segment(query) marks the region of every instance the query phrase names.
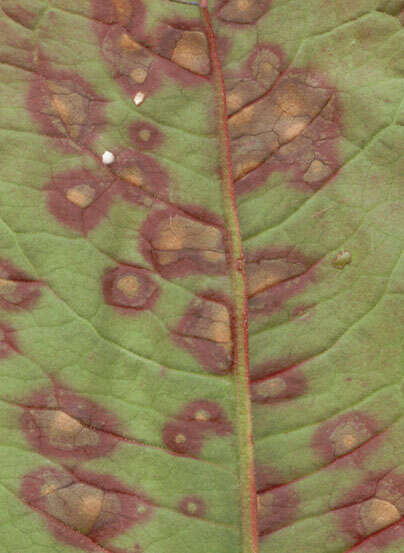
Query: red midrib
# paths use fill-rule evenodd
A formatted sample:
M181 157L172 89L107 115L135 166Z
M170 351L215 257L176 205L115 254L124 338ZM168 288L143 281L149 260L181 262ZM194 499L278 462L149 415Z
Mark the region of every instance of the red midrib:
M242 242L234 186L234 180L227 118L226 91L220 59L218 53L216 40L206 0L201 0L200 6L208 38L212 68L212 76L215 84L219 125L218 126L222 159L222 185L224 216L228 235L229 259L233 288L234 367L237 392L238 434L240 469L242 545L241 553L258 553L257 498L255 480L254 453L251 408L251 401L249 377L248 320L247 295L245 265L245 260Z

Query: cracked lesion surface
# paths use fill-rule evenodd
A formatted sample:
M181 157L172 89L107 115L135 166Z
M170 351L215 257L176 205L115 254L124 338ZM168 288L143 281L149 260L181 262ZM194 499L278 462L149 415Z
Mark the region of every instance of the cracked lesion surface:
M28 474L24 477L21 488L21 495L26 504L30 506L42 514L55 535L71 545L80 545L80 535L85 535L97 544L126 530L135 524L147 520L151 514L151 508L145 501L130 490L123 487L118 481L111 477L85 473L78 476L74 473L52 468L43 468Z
M37 120L46 134L50 137L57 140L57 144L64 149L71 149L77 146L89 146L94 139L97 132L101 130L105 122L103 115L104 100L97 95L89 84L76 73L59 72L44 63L39 74L35 76L32 82L28 100L28 108L31 112L33 117Z
M319 117L324 126L332 117L335 107L332 101L333 93L313 77L300 73L291 71L281 79L269 94L244 107L232 115L229 120L232 156L236 180L241 179L259 167L272 156L276 156L277 162L287 164L290 159L299 160L298 164L304 174L306 184L311 185L327 177L331 171L327 164L327 159L317 159L314 144L320 138L321 128L315 129L312 125Z
M220 274L225 270L226 260L223 237L221 230L214 226L180 214L169 211L150 216L143 229L143 236L146 254L152 261L158 271L164 276L169 278L191 274Z
M281 67L281 56L270 47L261 46L253 55L247 63L243 71L233 74L230 72L224 75L226 86L226 103L228 116L241 110L241 108L263 96L274 84L279 76Z

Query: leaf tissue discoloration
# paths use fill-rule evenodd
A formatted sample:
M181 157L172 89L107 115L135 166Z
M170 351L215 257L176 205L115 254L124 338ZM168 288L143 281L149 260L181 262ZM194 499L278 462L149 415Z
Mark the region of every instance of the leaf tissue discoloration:
M56 71L47 63L42 63L40 72L33 78L28 97L28 108L33 117L37 121L45 135L54 140L55 144L64 151L73 152L90 146L105 125L104 110L105 100L96 94L90 85L78 73Z
M103 280L103 290L105 301L109 304L114 306L126 313L135 313L142 310L151 308L159 296L159 291L158 287L150 276L148 272L140 268L128 266L121 266L107 271Z
M32 308L37 302L41 293L40 289L41 283L37 281L18 268L7 260L0 260L0 307L5 311L16 311L22 309L27 310Z
M402 350L404 317L403 208L403 0L61 0L0 0L0 336L2 455L0 466L0 550L9 553L83 552L98 553L370 553L404 550L404 479Z
M255 24L267 11L270 4L270 0L227 0L219 13L219 18L228 23L249 24Z
M58 382L54 381L53 387L41 390L26 398L20 405L23 409L21 421L22 427L31 446L44 454L52 457L82 459L90 459L108 454L119 443L116 434L118 427L118 420L104 408L87 399L61 386Z
M21 487L21 495L25 503L43 515L50 529L56 537L68 544L89 550L92 544L102 544L104 540L115 536L125 531L135 524L143 523L149 519L153 510L145 500L110 476L81 472L79 476L74 473L47 467L28 473L24 478ZM80 538L84 535L90 539L86 542Z
M218 374L225 374L232 370L232 360L233 344L231 314L227 303L219 301L213 301L207 298L194 299L174 333L174 338L177 343L188 350L197 358L204 368L210 372Z
M222 231L218 227L173 210L166 210L154 213L147 220L143 228L143 247L145 256L150 260L158 272L167 278L174 278L192 274L223 274L226 266L226 259L225 248Z
M198 457L203 447L204 439L210 436L225 436L232 433L232 426L226 417L221 407L213 402L205 400L199 400L186 405L180 413L166 424L163 430L163 441L168 449L178 454L193 457Z

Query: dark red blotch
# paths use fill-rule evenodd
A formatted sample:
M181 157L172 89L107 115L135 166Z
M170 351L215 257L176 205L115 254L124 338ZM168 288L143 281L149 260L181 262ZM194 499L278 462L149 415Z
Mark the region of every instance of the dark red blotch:
M107 303L117 308L122 312L129 314L134 314L137 312L152 308L159 296L160 292L159 288L150 275L150 272L138 267L126 265L122 265L108 270L103 277L102 286L104 298ZM125 294L118 286L119 280L126 277L134 277L138 283L138 288L135 294L131 295Z
M52 379L53 385L38 391L27 397L20 405L24 410L21 420L22 427L27 439L33 448L45 455L53 457L72 458L81 460L94 458L106 455L118 444L119 440L117 433L119 426L118 420L105 408L61 385L56 379ZM42 413L51 415L58 411L64 413L81 424L85 428L97 434L98 444L72 447L72 444L66 443L66 447L56 447L51 443L48 435L44 434L39 426L35 416Z
M65 543L89 551L98 552L104 541L123 533L135 525L146 521L152 516L153 509L144 495L134 491L121 483L114 477L104 474L99 474L81 470L69 471L46 466L31 472L23 478L20 490L20 496L25 503L36 511L43 515L50 530L56 538ZM113 496L117 501L119 508L117 512L109 513L109 519L107 523L95 523L89 534L83 534L78 530L59 520L48 506L46 494L43 494L43 488L51 483L57 486L59 480L61 487L68 487L72 485L81 484L95 488Z
M38 300L40 296L40 290L41 282L33 279L26 273L18 268L8 260L0 259L0 307L7 311L14 311L20 309L31 309Z
M232 431L232 425L225 415L223 410L219 405L214 402L203 400L199 400L190 403L175 417L167 423L163 429L163 441L167 448L178 454L187 456L196 457L200 454L203 444L204 439L210 435L223 436L230 434Z

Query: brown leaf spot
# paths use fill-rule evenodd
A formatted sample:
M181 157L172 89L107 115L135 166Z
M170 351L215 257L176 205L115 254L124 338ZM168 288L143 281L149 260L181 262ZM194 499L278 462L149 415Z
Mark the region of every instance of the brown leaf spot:
M224 21L233 23L246 24L254 23L269 9L269 0L228 0L225 5L221 10L219 16Z
M360 511L361 521L365 529L366 535L372 534L400 520L401 516L399 510L391 503L387 501L374 498L364 502L361 506Z
M15 336L16 332L13 328L1 322L0 327L0 360L5 359L10 356L14 352L19 352L17 345Z
M267 377L261 380L256 381L251 383L252 400L258 403L272 403L284 400L289 400L293 398L301 396L304 392L306 388L306 380L302 372L298 369L292 368L279 375L275 375L271 377Z
M368 428L363 423L357 421L351 422L343 423L335 428L335 430L331 433L330 438L335 455L338 456L343 455L351 451L370 438L371 434Z
M74 473L52 468L44 468L33 472L24 477L21 488L21 495L24 501L44 516L51 530L57 538L71 545L84 547L89 550L89 545L80 539L80 535L85 535L97 544L101 544L103 540L113 537L125 531L135 524L147 520L151 514L151 508L142 498L130 490L124 487L115 479L106 475L98 475L90 473L83 473L78 476Z
M139 85L143 85L142 87L148 94L152 93L154 88L158 88L159 77L155 74L160 64L158 59L155 59L151 51L141 44L134 38L133 34L125 30L120 26L112 26L101 38L101 45L102 51L107 61L112 65L116 79L132 97L138 92Z
M75 229L85 235L97 225L106 215L112 199L112 189L113 181L111 177L99 178L92 172L85 169L75 169L54 175L52 180L44 189L47 193L47 199L48 207L54 217L65 226Z
M143 229L144 247L145 255L149 257L156 268L163 276L170 278L200 273L205 274L219 274L224 271L226 259L222 232L217 227L169 210L152 215L147 221Z
M326 164L319 160L315 159L311 163L304 175L304 181L310 184L318 182L323 180L329 176L331 172L330 167L326 165Z
M46 389L38 392L27 398L21 406L25 409L21 420L23 429L31 445L42 453L54 457L71 457L81 459L89 459L105 455L117 445L117 439L114 434L117 428L117 422L111 414L91 401L63 388L55 381L53 389Z
M257 498L258 522L259 530L261 535L271 533L289 524L295 520L297 511L298 499L296 492L291 487L283 487L259 494Z
M261 250L248 254L246 266L248 305L251 314L270 313L280 309L284 302L301 291L313 278L314 264L294 249L271 248L266 250Z
M337 165L335 143L340 134L338 117L339 111L336 94L320 78L299 70L293 70L288 72L262 97L238 111L229 118L229 130L231 139L232 157L236 180L240 182L237 190L248 190L265 182L269 174L274 171L290 171L303 189L318 189L331 175L336 169ZM271 75L270 62L263 62L263 66L268 68L268 82L272 81L275 75Z
M137 122L132 124L130 128L130 136L133 141L138 149L144 150L148 150L156 148L160 145L163 139L161 134L159 130L154 126L148 123L142 122Z
M109 304L125 310L128 313L151 308L157 299L159 294L158 287L148 273L148 272L140 268L129 266L122 266L108 270L103 279L103 290L105 301Z
M393 470L385 470L384 475L368 473L365 481L347 494L342 505L335 510L339 520L342 531L352 537L355 541L360 542L371 535L374 545L382 548L397 540L398 536L403 534L403 526L395 524L402 519L404 512L404 477Z
M200 75L207 75L210 71L210 63L208 43L205 34L199 31L184 31L181 37L178 41L172 53L171 60L178 65Z
M39 288L41 283L32 279L22 271L6 260L0 260L0 307L7 311L14 311L20 309L30 309L36 302L40 296L40 292Z
M66 198L72 203L77 206L81 208L85 208L89 206L93 201L97 192L90 186L86 184L80 184L69 188L66 192Z
M360 446L371 439L376 434L376 427L375 422L363 414L357 411L342 415L333 420L329 421L320 425L313 438L312 444L314 449L318 451L325 461L331 461L339 457L358 450L361 454Z
M175 331L175 339L178 344L190 351L207 370L214 373L221 374L229 372L232 367L232 355L233 347L232 332L230 314L227 305L218 301L210 301L204 298L200 298L193 301Z
M193 457L197 457L202 449L204 439L210 435L216 435L223 436L232 433L232 426L226 417L221 407L217 404L211 401L203 400L198 400L186 405L182 411L176 416L174 420L170 420L164 427L162 436L165 446L176 453Z
M130 22L132 14L132 9L130 0L112 0L116 11L118 21L121 25L125 26Z
M201 518L205 512L206 509L203 501L200 497L196 496L187 496L180 502L179 509L182 513L188 516Z
M46 135L56 140L56 144L64 150L71 151L83 147L88 147L105 123L102 112L104 100L95 93L91 86L75 73L60 72L52 69L49 65L44 63L41 68L41 73L33 79L28 97L28 109L41 126Z
M198 456L202 447L203 437L200 429L193 424L181 422L170 422L163 428L163 441L167 448L179 454L194 457Z
M227 99L227 110L230 115L262 96L268 91L278 78L281 67L282 56L273 46L260 46L247 61L244 67L243 67L236 72L232 71L226 71L224 75L226 87L228 91Z
M116 176L127 183L132 187L145 191L154 195L158 194L159 197L166 198L168 191L168 178L166 174L155 160L151 157L140 152L131 149L127 149L120 152L116 157L112 170Z

